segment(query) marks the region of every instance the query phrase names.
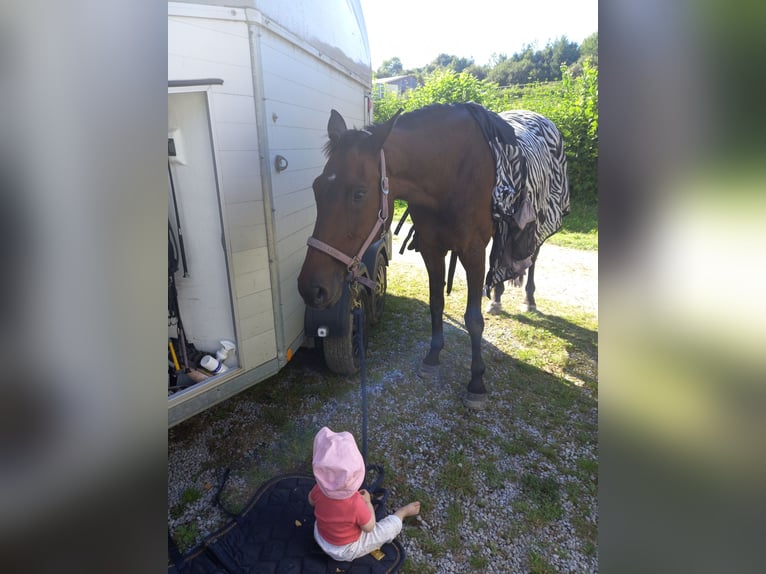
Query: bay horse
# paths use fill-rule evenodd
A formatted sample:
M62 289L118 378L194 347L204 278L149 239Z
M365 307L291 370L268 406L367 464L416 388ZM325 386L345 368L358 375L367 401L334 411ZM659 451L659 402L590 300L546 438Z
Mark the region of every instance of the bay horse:
M452 250L466 271L468 293L464 321L472 344L471 376L462 402L470 408L483 408L487 402L481 346L484 323L481 306L482 296L501 281L520 278L528 268L527 303L534 305L532 274L540 243L561 226L561 217L570 209L563 140L551 121L533 112L513 111L497 115L475 104L432 105L406 114L398 113L387 122L362 129L348 129L342 116L332 109L327 127L326 162L322 173L312 182L317 208L316 223L298 280L298 289L308 307L323 309L335 304L341 296L344 282L359 277L359 260L365 249L381 232L389 228L394 199L406 200L417 236L417 247L428 271L431 326L431 344L419 370L421 377L438 375L440 353L444 345L443 322L446 254ZM486 247L494 234L489 272L485 283Z

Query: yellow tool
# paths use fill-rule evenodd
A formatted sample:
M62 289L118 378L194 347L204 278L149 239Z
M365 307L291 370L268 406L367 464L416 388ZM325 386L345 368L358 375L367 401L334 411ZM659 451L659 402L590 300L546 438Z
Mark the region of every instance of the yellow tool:
M375 559L379 561L385 557L385 554L379 549L375 549L377 550L374 550L370 553Z
M171 341L168 341L168 346L170 351L174 366L176 371L180 371L181 369L175 350Z

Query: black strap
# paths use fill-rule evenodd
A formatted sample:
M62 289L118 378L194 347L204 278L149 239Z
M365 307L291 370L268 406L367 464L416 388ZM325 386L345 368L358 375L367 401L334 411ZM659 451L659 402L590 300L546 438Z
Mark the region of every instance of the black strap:
M365 310L360 308L354 308L353 313L357 330L356 334L358 349L359 347L360 361L361 393L362 397L362 445L361 454L366 464L367 458L367 399L366 376L366 366L363 329L364 325L362 314Z
M177 272L179 264L179 258L178 249L174 235L172 231L170 219L168 219L168 274L172 275Z
M409 215L409 207L407 207L404 212L397 225L394 232L394 235L398 235L398 234L402 227L405 221Z
M183 276L188 278L188 269L185 249L179 214L178 205L176 195L175 186L171 169L170 160L168 160L168 174L175 214L179 247L183 269Z

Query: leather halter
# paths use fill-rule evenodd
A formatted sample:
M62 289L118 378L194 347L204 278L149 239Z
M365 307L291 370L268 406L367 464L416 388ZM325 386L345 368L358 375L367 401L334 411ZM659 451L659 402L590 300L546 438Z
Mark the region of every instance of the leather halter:
M380 156L381 178L380 182L381 198L381 206L378 212L377 220L369 234L356 255L351 257L331 246L311 236L307 241L307 245L325 253L347 265L349 273L348 281L352 282L357 281L372 289L377 288L377 282L361 275L361 260L364 254L388 219L389 215L388 195L389 191L384 151L381 147ZM379 234L383 236L384 231Z

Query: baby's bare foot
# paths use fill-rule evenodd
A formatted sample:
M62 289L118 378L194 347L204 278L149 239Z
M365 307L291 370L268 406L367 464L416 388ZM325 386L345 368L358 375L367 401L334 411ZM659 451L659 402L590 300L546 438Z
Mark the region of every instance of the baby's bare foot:
M411 516L415 516L419 514L420 510L421 503L419 501L415 501L408 504L404 506L397 510L396 514L402 519Z

